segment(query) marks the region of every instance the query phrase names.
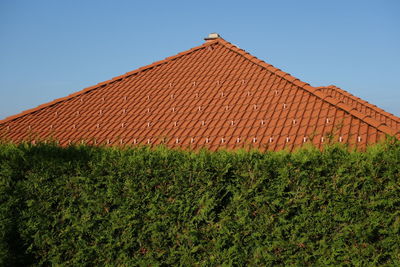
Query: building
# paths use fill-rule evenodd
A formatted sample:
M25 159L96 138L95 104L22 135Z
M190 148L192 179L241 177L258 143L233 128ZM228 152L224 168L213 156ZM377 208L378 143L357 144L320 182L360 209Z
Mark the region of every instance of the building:
M16 142L26 141L33 142L55 140L61 145L67 145L71 143L85 143L97 145L106 145L147 144L152 145L165 144L170 147L191 148L195 149L205 147L212 150L223 148L231 149L252 147L271 150L294 149L310 142L319 147L330 142L340 142L363 148L368 144L373 144L389 135L400 138L400 118L393 115L334 86L314 87L259 59L221 38L218 34L211 34L202 45L106 81L0 121L0 138Z

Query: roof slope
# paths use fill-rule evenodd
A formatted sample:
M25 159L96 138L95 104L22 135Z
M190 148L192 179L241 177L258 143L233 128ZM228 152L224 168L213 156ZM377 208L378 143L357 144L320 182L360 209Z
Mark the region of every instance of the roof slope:
M399 118L360 100L342 90L331 87L315 88L256 58L221 38L217 38L177 55L114 78L63 98L51 102L0 121L0 133L3 137L12 141L54 139L64 145L74 142L84 142L92 144L166 144L172 147L189 147L193 148L206 147L213 150L220 148L232 149L250 146L271 150L292 149L309 142L319 146L331 140L348 143L362 147L368 144L376 142L387 134L400 136L399 127Z
M397 130L400 130L400 119L392 114L387 112L372 104L353 95L348 92L333 85L325 87L318 87L319 91L336 99L343 102L348 105L353 107L360 112L366 114L379 121L380 121Z

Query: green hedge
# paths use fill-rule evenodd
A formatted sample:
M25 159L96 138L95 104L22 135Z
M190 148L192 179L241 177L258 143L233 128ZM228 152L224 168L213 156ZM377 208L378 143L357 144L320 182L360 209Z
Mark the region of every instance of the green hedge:
M345 148L334 145L321 151L310 148L291 153L281 152L211 152L205 151L193 152L144 147L121 149L84 146L72 146L64 148L49 144L29 145L0 144L0 265L88 265L159 266L180 265L184 266L305 265L319 266L326 265L387 265L400 266L400 143L394 140L372 147L365 152L350 152Z

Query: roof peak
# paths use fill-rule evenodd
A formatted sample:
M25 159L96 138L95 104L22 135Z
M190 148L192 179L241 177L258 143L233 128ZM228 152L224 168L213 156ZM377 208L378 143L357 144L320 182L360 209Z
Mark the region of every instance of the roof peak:
M212 41L216 39L221 38L221 36L217 33L211 33L205 38L203 39L207 42Z

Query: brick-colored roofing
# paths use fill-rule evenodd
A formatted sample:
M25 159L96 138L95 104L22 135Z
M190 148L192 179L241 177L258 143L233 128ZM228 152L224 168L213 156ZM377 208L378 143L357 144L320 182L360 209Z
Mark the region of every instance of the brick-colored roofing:
M393 115L334 86L322 87L313 87L249 54L221 38L215 38L199 46L67 96L7 118L0 122L0 133L3 137L14 142L53 139L64 145L74 142L84 142L92 144L120 145L125 144L149 144L154 145L163 143L172 147L195 148L205 147L213 150L221 148L231 149L251 146L270 150L293 149L310 142L318 146L331 141L343 142L361 147L376 142L387 135L400 136L400 119Z
M320 91L345 103L350 106L354 107L360 112L367 114L377 120L380 121L397 130L400 130L400 119L392 114L387 112L372 104L353 95L348 92L333 85L325 87L318 87L319 91Z

